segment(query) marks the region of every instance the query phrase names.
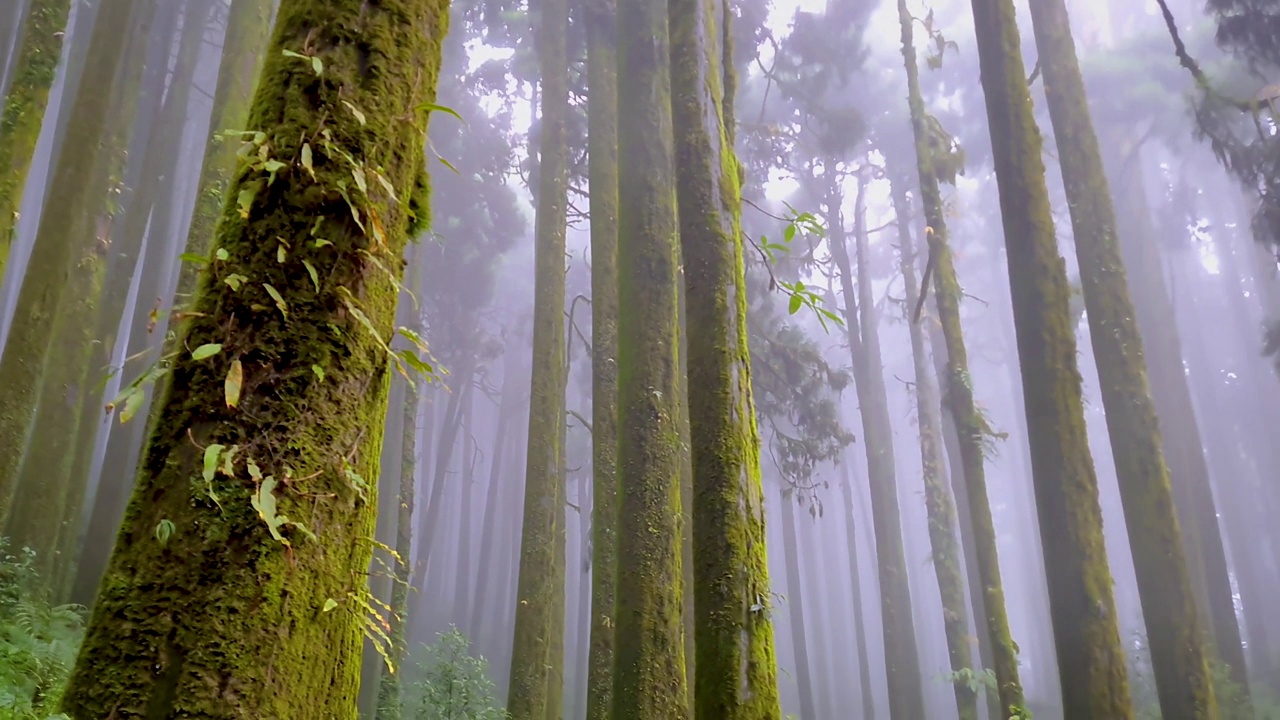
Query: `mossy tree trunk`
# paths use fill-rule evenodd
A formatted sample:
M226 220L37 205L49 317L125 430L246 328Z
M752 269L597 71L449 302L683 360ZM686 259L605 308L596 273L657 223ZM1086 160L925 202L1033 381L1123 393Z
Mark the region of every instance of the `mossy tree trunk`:
M1161 430L1169 441L1165 447L1175 496L1183 498L1179 506L1181 526L1193 532L1183 532L1188 558L1198 557L1202 564L1203 598L1217 657L1228 666L1231 679L1247 690L1249 683L1239 622L1235 611L1232 586L1218 510L1211 485L1204 440L1194 406L1185 365L1185 355L1155 230L1142 176L1141 148L1117 138L1120 152L1117 194L1119 203L1118 236L1128 275L1129 287L1141 336L1147 349L1144 358Z
M566 510L561 500L562 478L561 435L565 420L563 383L565 368L564 340L565 254L567 212L569 95L567 47L568 0L544 0L538 6L536 36L541 69L541 106L535 234L536 253L531 397L516 615L507 709L514 720L544 720L547 715L552 675L549 664L553 628L563 629L563 586L555 588L556 551L563 553L562 535Z
M1117 236L1116 218L1084 87L1064 0L1031 0L1030 10L1073 230L1093 348L1141 602L1161 711L1165 720L1203 720L1219 716L1204 650L1204 638L1191 585L1155 408L1146 376L1143 347Z
M880 593L883 634L891 720L911 720L924 717L922 680L920 675L897 493L892 431L877 334L865 325L877 322L869 287L863 288L866 302L860 302L848 254L846 237L839 209L841 196L836 192L827 198L830 251L837 266L844 306L843 311L862 423L869 481Z
M619 496L614 681L612 719L684 718L689 712L683 641L682 533L680 492L681 454L677 404L679 362L677 236L671 107L670 42L667 4L659 0L619 0L617 7L618 71L618 100L619 166L628 170L619 177L618 292L618 338Z
M0 104L0 276L3 276L9 252L16 233L18 211L27 177L43 122L49 94L56 76L71 4L70 0L34 0L17 32L19 43L13 59L14 67L13 79ZM0 28L0 45L7 61L9 28ZM17 14L16 8L3 11L5 15ZM0 76L3 76L3 62L0 62Z
M1016 648L1010 633L994 527L986 485L984 445L990 430L977 408L968 365L967 349L959 314L961 290L952 258L938 177L935 171L925 107L920 87L918 63L913 37L913 21L904 0L898 0L902 50L906 72L919 187L926 223L927 248L933 268L934 295L946 359L943 393L955 429L961 465L953 470L953 486L963 488L955 494L964 497L972 530L973 555L982 592L980 602L974 602L975 613L982 609L987 635L979 640L989 648L997 683L999 717L1015 716L1025 708Z
M127 44L119 40L138 28L133 23L135 9L144 18L146 3L132 0L104 0L89 42L88 59L81 87L69 109L69 121L63 142L66 152L62 152L52 173L48 195L64 210L43 216L24 278L0 366L0 446L9 449L0 455L0 520L5 519L18 482L21 461L34 422L41 379L52 348L48 332L64 296L80 252L91 245L84 239L92 224L88 216L98 184L91 180L98 175L94 169L104 167L99 148L106 143L114 91L118 87Z
M943 452L939 397L928 356L929 352L920 323L909 322L909 331L913 360L917 417L932 564L938 584L942 603L945 636L951 668L958 676L952 680L960 720L978 720L977 696L965 680L964 673L975 669L971 650L964 574L961 569L955 505L947 480ZM915 272L915 253L909 224L911 213L904 182L899 179L891 188L899 239L899 257L908 311L915 307L921 291ZM865 237L859 237L860 250L866 243Z
M173 382L161 400L161 409L62 707L76 720L129 713L141 717L354 717L367 601L375 502L364 478L376 478L390 370L385 343L391 334L398 287L365 253L396 268L413 223L426 221L425 112L414 110L432 101L449 9L441 0L389 0L373 7L358 0L283 0L270 52L248 122L263 135L246 139L280 163L270 184L266 163L248 164L237 173L219 228L214 245L226 254L205 273L182 348L222 347L204 360L185 350L173 361ZM354 170L383 177L400 199L370 182L368 193L343 191ZM321 282L313 283L305 267L315 267ZM216 461L204 480L204 457ZM363 123L342 102L362 110ZM285 49L316 59L286 57Z
M685 285L685 334L688 353L688 395L693 469L692 528L692 570L697 680L694 689L694 712L697 717L751 720L780 717L772 625L767 611L770 595L765 537L764 505L759 463L759 439L752 396L746 322L747 299L741 231L740 168L733 149L733 68L725 38L730 37L728 5L716 0L674 0L670 3L673 122L682 128L675 145L681 245Z
M587 680L587 720L610 720L612 710L615 588L617 579L617 447L619 438L617 404L618 374L617 332L618 312L618 152L616 12L615 0L596 0L584 4L584 21L587 41L588 89L588 118L592 308L592 428L593 444L591 618Z
M999 192L1031 450L1033 478L1050 594L1050 606L1066 718L1132 718L1125 658L1120 641L1110 572L1106 556L1096 476L1086 436L1081 383L1064 260L1058 252L1041 154L1042 140L1034 119L1012 0L972 0L980 66Z

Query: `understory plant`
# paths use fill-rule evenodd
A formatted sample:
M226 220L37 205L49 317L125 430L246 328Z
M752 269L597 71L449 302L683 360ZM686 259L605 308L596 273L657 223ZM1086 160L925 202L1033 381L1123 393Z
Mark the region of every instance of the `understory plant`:
M12 554L7 538L0 538L0 720L62 720L67 716L55 714L82 639L84 630L84 608L77 605L51 605L41 580L34 568L35 552L28 548Z

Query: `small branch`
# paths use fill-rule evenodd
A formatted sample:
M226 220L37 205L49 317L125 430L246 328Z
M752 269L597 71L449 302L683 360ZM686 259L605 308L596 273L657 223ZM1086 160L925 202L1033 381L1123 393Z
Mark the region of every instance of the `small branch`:
M589 433L593 434L593 430L592 423L577 411L571 409L567 409L566 414L578 420Z
M1029 88L1034 85L1035 81L1039 76L1041 72L1041 62L1039 58L1037 59L1032 72L1026 81Z

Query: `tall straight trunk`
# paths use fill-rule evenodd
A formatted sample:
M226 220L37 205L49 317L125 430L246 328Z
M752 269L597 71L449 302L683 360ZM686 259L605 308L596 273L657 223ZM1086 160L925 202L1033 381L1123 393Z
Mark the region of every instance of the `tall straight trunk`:
M871 302L870 287L863 288L866 297L860 302L854 284L838 200L829 199L830 227L829 246L839 271L846 327L862 422L871 498L882 616L882 627L892 720L911 720L924 717L922 680L920 674L897 494L892 429L880 358L875 312ZM866 328L869 319L874 327Z
M954 425L961 466L952 468L952 481L968 520L978 581L983 593L973 601L974 613L983 613L979 626L985 626L986 633L979 644L988 648L997 683L999 717L1017 716L1025 707L1016 649L1009 628L994 525L986 485L984 444L991 430L977 409L968 363L968 355L959 313L961 291L951 253L938 177L935 171L925 107L920 88L918 63L913 38L913 22L904 0L898 0L902 50L906 72L919 187L926 223L926 237L930 264L933 268L933 288L946 361L943 390L949 416Z
M783 544L787 583L787 604L795 664L795 675L800 705L800 718L818 718L810 666L803 602L803 595L795 511L793 504L796 498L784 490L781 494Z
M565 362L564 347L565 250L567 209L569 96L567 46L568 0L545 0L538 5L536 36L541 72L541 107L535 240L536 252L532 370L524 507L514 638L507 709L514 720L544 720L548 709L552 671L548 666L552 627L563 627L554 617L563 614L563 586L555 588L556 547L565 522L564 504L560 502L562 481L561 434L565 419L563 383Z
M120 41L132 31L146 28L134 24L135 9L140 19L147 18L146 3L132 0L104 0L90 40L88 59L81 87L72 104L62 152L53 171L48 197L55 198L61 210L44 215L21 287L14 316L0 363L0 446L9 450L0 454L0 520L6 518L17 484L21 460L33 425L40 384L52 349L48 329L62 301L79 254L92 245L84 240L92 223L89 215L94 196L96 169L105 167L100 149L108 134L112 97L122 75L121 68L128 44Z
M492 619L490 601L502 585L496 581L500 564L497 558L498 526L504 487L503 476L504 461L507 453L508 435L517 404L516 351L508 347L504 352L503 382L494 439L490 447L491 461L480 536L481 540L477 566L478 570L475 587L475 600L468 623L473 632L478 634L486 618Z
M74 718L107 717L124 707L153 716L314 718L354 716L368 589L362 579L370 561L377 491L360 478L375 478L391 369L384 346L392 330L397 284L361 254L367 252L396 268L414 222L426 221L425 114L403 111L432 103L449 8L439 0L396 0L371 6L358 0L284 0L248 126L261 128L269 157L284 158L270 186L264 164L250 164L238 174L229 194L246 202L228 204L214 242L227 255L206 273L181 347L222 346L205 360L185 351L177 356L135 490L64 698L62 710ZM378 190L344 197L335 190L352 172L351 162L400 190L400 201ZM262 244L279 236L290 240L282 262ZM200 479L201 456L213 460L209 480ZM304 138L318 137L323 126L328 140L313 150ZM249 278L236 291L225 280L233 273ZM303 261L317 268L324 283L312 283ZM284 50L309 53L317 62L286 56ZM343 103L362 110L363 123Z
M1184 361L1186 356L1165 276L1165 270L1142 175L1141 148L1124 144L1118 175L1120 210L1118 225L1125 265L1131 270L1128 279L1139 330L1149 352L1143 353L1160 427L1167 438L1168 462L1175 496L1183 498L1178 508L1182 527L1190 530L1184 536L1189 558L1198 558L1202 568L1203 596L1216 654L1227 667L1231 678L1243 688L1248 688L1248 677L1239 622L1235 610L1231 580L1216 500L1213 493L1200 424L1194 406Z
M727 4L713 0L674 0L670 3L673 122L683 128L676 141L677 190L685 287L685 329L693 472L692 513L692 573L697 680L693 687L695 716L751 720L780 717L772 626L768 613L758 608L768 604L769 592L763 493L759 462L759 439L752 396L746 321L747 298L740 224L740 167L734 153L734 85Z
M375 716L377 720L399 720L402 716L402 672L399 667L406 656L406 635L412 540L412 521L415 499L416 442L418 429L417 417L420 410L420 395L414 386L406 386L405 391L402 426L401 461L396 518L395 557L393 584L389 607L389 654L397 669L393 672L383 666L380 677Z
M619 431L617 404L618 382L618 187L619 179L618 156L616 5L613 0L585 3L584 15L588 58L588 125L592 277L592 427L593 445L591 618L586 720L608 720L611 716L613 683L614 637L617 570L618 475L617 454Z
M680 483L682 458L679 434L677 400L679 367L677 233L671 106L670 43L666 3L659 0L619 0L617 21L618 57L618 87L628 89L618 99L619 165L629 170L619 176L618 291L618 340L619 496L613 711L613 720L686 717L689 711L682 632L683 597Z
M7 81L9 68L16 45L21 40L19 32L24 16L24 0L14 0L0 7L0 98L8 87Z
M574 620L575 641L573 645L575 677L573 686L574 694L569 704L572 709L570 720L580 720L587 715L587 694L586 690L590 649L589 637L592 618L591 607L591 515L586 511L590 506L592 478L583 473L579 477L577 494L579 529L579 565L577 569L577 616Z
M468 393L463 414L464 439L462 443L463 455L463 465L462 480L460 484L461 506L459 517L459 538L457 550L457 571L454 575L453 588L453 606L455 615L459 616L466 611L471 601L470 584L473 572L471 540L472 534L472 500L476 466L479 454L478 444L473 433L474 425L474 393ZM462 631L468 634L470 629L462 622Z
M1116 219L1096 134L1093 128L1064 0L1031 0L1031 16L1044 79L1044 86L1071 218L1093 348L1135 570L1162 715L1167 720L1200 720L1219 716L1204 650L1204 640L1189 575L1156 413L1146 375L1143 347L1116 233Z
M15 71L7 92L0 93L0 217L0 276L3 276L9 252L16 234L18 212L29 169L33 160L51 89L56 75L71 5L71 0L31 0L31 6L16 34L20 41L13 59ZM9 36L13 29L0 22L0 47L7 53ZM16 7L0 11L7 16L17 14L16 0L9 0ZM2 75L6 57L0 60L0 79ZM123 46L123 35L115 39Z
M852 607L857 658L859 669L859 692L862 711L861 720L876 720L874 697L870 676L870 661L867 647L863 605L863 597L861 589L862 581L857 550L854 499L855 488L851 470L848 464L844 463L842 490L845 501L845 514L846 543L849 560L849 569L852 591Z
M1032 458L1033 477L1050 593L1050 612L1055 635L1065 717L1124 719L1132 717L1125 658L1119 636L1111 577L1105 550L1097 482L1085 427L1081 383L1064 260L1058 253L1041 152L1042 141L1034 119L1012 0L971 0L1000 200Z
M965 580L961 569L955 505L947 482L943 453L939 398L928 356L929 352L921 325L909 321L909 334L912 349L918 426L931 556L942 602L945 636L951 668L958 676L952 681L960 720L976 720L978 716L977 695L962 678L965 671L974 671L965 594ZM898 227L900 268L903 276L908 310L915 307L920 294L920 286L915 274L915 255L909 223L911 213L904 182L898 181L890 188ZM865 234L857 239L861 266L866 244Z
M424 510L420 513L418 530L419 544L411 585L422 593L420 602L426 602L428 569L436 552L436 541L444 536L440 531L448 474L463 423L462 409L474 386L475 359L468 354L462 361L463 368L456 368L453 377L457 378L458 384L449 391L449 398L442 417L442 424L437 444L431 483ZM472 352L470 348L461 348L464 354ZM437 555L436 562L441 562Z
M567 448L568 414L564 413L560 420L558 484L555 505L558 510L552 548L553 556L550 602L552 610L549 620L547 658L545 663L547 670L547 698L545 720L561 720L564 710L566 606L568 504L567 499ZM572 365L572 329L566 336L566 355L561 391L562 402L565 397Z

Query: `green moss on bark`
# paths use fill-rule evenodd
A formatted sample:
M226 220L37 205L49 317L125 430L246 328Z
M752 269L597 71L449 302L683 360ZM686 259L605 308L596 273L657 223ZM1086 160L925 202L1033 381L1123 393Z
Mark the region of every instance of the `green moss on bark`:
M613 712L614 720L686 717L688 710L682 625L683 604L681 504L680 497L681 449L677 414L678 368L677 232L667 4L658 0L619 0L617 21L618 55L619 114L619 165L628 170L619 177L618 298L619 496L618 555Z
M1063 0L1031 0L1030 9L1073 230L1091 336L1141 602L1161 711L1165 720L1207 720L1219 716L1204 650L1204 637L1192 589L1156 413L1146 375L1142 341L1117 238L1115 214Z
M565 368L564 329L566 213L568 172L567 123L568 113L567 0L547 0L538 7L536 34L541 67L541 104L535 244L536 251L532 375L524 503L514 638L507 709L514 720L546 720L553 676L562 675L563 653L552 659L553 629L563 629L563 583L556 589L556 553L564 551L563 537L565 518L562 489L561 433L565 421L563 384ZM561 670L553 672L549 663L559 662Z
M945 477L939 397L930 366L923 330L918 323L910 322L909 326L915 381L915 391L928 531L932 553L931 558L941 597L947 650L952 671L958 673L974 669L966 602L965 580L961 570L955 504ZM914 308L921 292L915 272L915 254L910 229L910 206L902 182L895 182L891 190L898 226L900 267L903 277L907 308ZM953 680L959 720L977 720L977 694L963 681Z
M617 453L618 435L617 394L617 356L618 276L617 271L618 207L616 3L609 0L586 3L584 10L588 58L588 115L592 280L592 430L593 444L592 539L592 607L587 684L587 720L609 720L612 706L615 590L617 569Z
M33 0L19 31L20 41L14 60L13 78L0 108L0 275L3 275L16 230L20 202L43 122L49 94L55 79L71 4L69 0Z
M676 142L677 187L686 300L685 307L688 355L688 389L693 469L693 569L697 680L694 699L695 716L742 720L780 717L772 623L766 610L770 596L765 537L764 505L759 463L759 439L752 396L746 322L747 303L740 221L739 167L729 136L734 121L722 77L724 27L730 18L723 3L712 0L674 0L670 3L673 121L683 129Z
M1050 606L1066 717L1124 719L1132 717L1125 660L1119 637L1111 576L1106 556L1096 476L1086 436L1080 376L1064 261L1058 253L1041 155L1042 143L1033 115L1012 0L971 0L1002 214L1032 459L1033 479L1049 586Z
M353 164L374 170L402 195L424 183L426 113L414 109L433 100L448 12L442 0L387 0L375 6L356 0L284 0L248 126L263 129L263 147L283 164L270 186L258 168L242 169L230 191L245 204L228 203L214 242L228 256L203 275L200 290L154 431L62 707L75 720L110 717L355 718L366 587L376 500L352 477L376 478L390 372L383 344L390 334L398 290L382 267L397 267L411 218L408 207L370 185L368 194L338 191L353 178ZM276 512L298 524L278 528L290 546L273 537L250 497L267 493L256 474L276 478ZM228 473L204 480L202 457L213 443L238 448ZM237 408L227 407L225 385L234 366L244 370ZM196 361L187 349L218 343L222 352ZM324 65L319 75L310 61L286 56L284 50L310 54ZM315 139L310 175L301 161L307 139ZM365 122L343 109L340 98L363 111ZM317 268L320 282L313 285L303 261ZM353 207L364 217L365 230L355 225ZM288 246L282 263L277 252L282 238ZM157 532L162 520L171 523L171 533ZM384 234L371 232L376 217Z
M400 664L406 656L406 630L408 623L410 564L412 553L412 521L415 499L415 466L419 395L415 387L407 386L405 392L402 425L401 462L397 501L394 574L389 609L389 652L394 663ZM380 676L375 715L377 720L399 720L402 715L402 672L392 672L383 666Z
M948 409L955 424L961 464L953 476L953 486L961 485L968 504L977 572L982 590L981 606L985 613L987 636L980 639L990 650L997 682L1000 717L1019 714L1025 706L1019 674L1017 652L1009 628L993 520L986 488L984 442L989 431L976 405L967 359L967 350L959 313L961 291L948 242L948 234L938 178L935 172L924 104L919 82L919 69L913 38L913 22L904 0L899 0L898 9L920 192L926 221L927 248L933 268L934 295L945 348L947 370L944 392Z

